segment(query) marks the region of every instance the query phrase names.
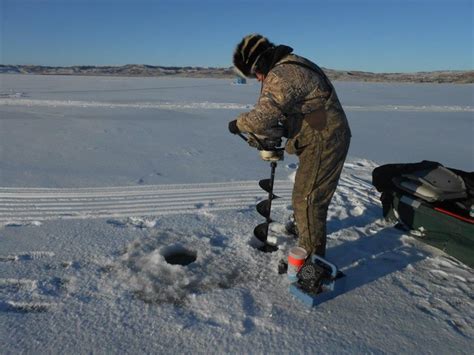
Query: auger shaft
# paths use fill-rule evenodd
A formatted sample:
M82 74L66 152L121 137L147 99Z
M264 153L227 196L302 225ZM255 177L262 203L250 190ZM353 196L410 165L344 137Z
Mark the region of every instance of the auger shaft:
M279 249L278 247L267 243L268 236L270 223L272 222L271 216L271 210L272 200L279 197L273 194L275 174L277 163L276 161L271 161L271 174L270 179L259 180L259 186L267 192L268 192L268 199L260 202L256 207L259 213L266 218L266 222L260 224L254 229L254 233L255 237L265 244L260 249L261 251L268 252L273 252Z
M268 191L268 195L269 205L268 207L269 211L267 219L267 223L270 223L271 221L270 216L272 201L274 199L273 190L274 186L275 172L277 164L277 162L273 161L271 163L271 168L270 187L270 191Z

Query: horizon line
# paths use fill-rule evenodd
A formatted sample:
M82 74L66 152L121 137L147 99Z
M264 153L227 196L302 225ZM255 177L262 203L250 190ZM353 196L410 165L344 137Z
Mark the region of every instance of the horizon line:
M182 66L178 65L156 65L141 63L113 64L106 64L102 65L88 64L60 65L29 64L4 64L0 63L0 66L31 66L51 68L61 68L84 67L93 67L97 68L106 67L114 67L137 66L146 66L158 68L193 68L212 69L233 70L233 66L226 67L212 66L186 65ZM360 70L361 69L339 69L329 68L321 66L322 69L344 72L373 73L371 74L406 74L425 73L448 72L469 72L474 71L474 69L443 69L429 70L407 71L385 71L381 72Z

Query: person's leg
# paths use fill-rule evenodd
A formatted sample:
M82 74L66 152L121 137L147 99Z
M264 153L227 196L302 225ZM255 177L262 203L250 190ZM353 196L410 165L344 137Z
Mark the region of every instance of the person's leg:
M299 156L299 165L295 176L295 180L292 197L292 203L295 220L298 230L298 245L304 248L308 253L312 253L313 247L312 238L310 232L310 225L308 211L308 198L312 190L318 173L319 165L321 159L322 143L315 134L315 136L310 145L306 146Z
M349 139L340 141L333 142L329 144L318 139L312 150L307 149L300 157L300 165L296 175L293 193L293 206L299 234L299 245L305 249L310 253L314 253L321 256L325 256L326 244L326 223L328 207L336 189L342 170L344 162L349 146Z

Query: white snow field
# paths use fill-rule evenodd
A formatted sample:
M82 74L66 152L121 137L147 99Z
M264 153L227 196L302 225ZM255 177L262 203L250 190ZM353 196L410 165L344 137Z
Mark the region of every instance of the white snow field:
M272 204L273 231L279 235L280 249L274 253L259 253L252 229L264 220L254 208L267 194L258 187L258 180L269 177L269 164L258 158L258 152L227 132L227 122L254 105L260 87L254 81L247 85L231 85L231 80L195 79L0 75L0 353L109 353L126 354L149 353L340 353L471 354L474 343L474 270L438 250L426 245L383 220L379 195L370 183L372 169L382 163L435 160L454 168L473 171L473 85L335 83L353 130L351 150L329 212L327 257L345 272L347 292L314 308L307 308L289 294L287 275L277 275L278 262L297 241L284 233L283 224L291 213L291 193L297 160L288 156L277 166L275 193L281 197ZM169 264L164 258L178 251L185 251L196 260L186 266Z

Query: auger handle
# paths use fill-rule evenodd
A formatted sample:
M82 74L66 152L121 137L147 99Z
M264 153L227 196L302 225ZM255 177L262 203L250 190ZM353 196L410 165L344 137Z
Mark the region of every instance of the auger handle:
M266 148L265 147L262 143L262 142L254 133L250 132L247 133L247 134L252 137L257 144L257 147L255 147L259 150L283 150L283 148L272 149ZM242 138L242 139L248 143L249 143L249 141L248 137L244 135L245 134L239 132L237 135Z
M248 139L245 135L241 133L237 133L238 136L241 137L244 141L248 143Z

